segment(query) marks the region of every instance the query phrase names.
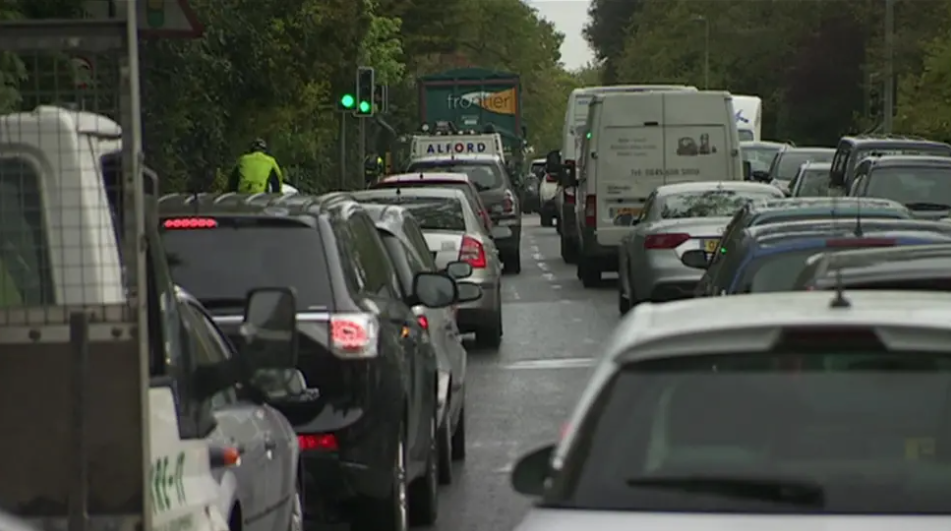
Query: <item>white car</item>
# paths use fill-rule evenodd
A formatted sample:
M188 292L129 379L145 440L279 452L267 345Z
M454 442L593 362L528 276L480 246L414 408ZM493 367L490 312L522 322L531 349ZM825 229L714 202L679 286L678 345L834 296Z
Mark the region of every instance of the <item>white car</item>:
M511 480L516 491L539 498L516 531L632 531L763 529L774 531L801 529L936 529L951 524L951 475L948 471L951 399L951 308L945 293L873 291L756 294L641 305L632 311L606 343L598 365L559 441L526 455L514 467Z

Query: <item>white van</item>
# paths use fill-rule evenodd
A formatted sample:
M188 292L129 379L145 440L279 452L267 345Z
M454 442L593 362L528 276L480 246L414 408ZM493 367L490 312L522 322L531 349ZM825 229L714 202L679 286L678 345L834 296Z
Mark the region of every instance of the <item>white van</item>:
M218 507L219 488L211 472L212 456L206 434L208 420L199 418L198 400L182 384L182 379L194 378L190 355L183 354L181 340L169 329L165 341L158 333L141 343L136 337L134 320L127 313L123 263L117 237L116 189L105 182L119 183L121 129L117 123L101 115L43 106L31 111L0 116L0 244L0 350L0 397L8 406L0 416L6 428L0 447L0 466L7 481L0 481L0 497L15 514L54 523L62 519L74 474L69 460L76 446L65 430L71 421L71 394L37 392L37 380L43 389L70 389L71 363L63 363L75 355L68 337L70 312L83 311L93 315L88 334L87 413L85 427L89 473L88 494L99 506L90 508L90 528L141 529L146 514L151 513L152 530L228 531L228 526ZM153 240L148 238L147 267L149 282L149 313L156 316L155 328L171 327L171 316L178 317L165 255L155 245L157 229ZM149 345L149 369L172 359L183 375L154 377L147 393L142 389L139 362L142 345ZM143 472L147 470L151 508L136 503L135 494L142 492ZM143 434L148 434L149 454L142 463ZM148 418L143 419L141 399L147 399ZM22 422L27 416L43 421Z
M575 213L579 242L578 276L587 287L595 284L603 271L616 271L618 245L640 213L646 199L658 186L683 182L743 180L742 163L731 95L725 91L613 93L596 96L589 105L588 125L590 133L582 143L583 149L578 166L577 201Z
M760 97L756 96L733 95L733 104L735 112L735 119L741 141L761 141L762 117L762 101Z
M587 131L588 107L593 98L598 94L631 93L663 91L698 91L696 87L684 85L615 85L578 88L572 91L568 99L563 128L563 141L561 149L561 159L567 164L578 164L581 144ZM574 188L559 187L555 196L555 214L561 239L561 254L567 263L575 263L578 237L575 231L576 222L574 212Z

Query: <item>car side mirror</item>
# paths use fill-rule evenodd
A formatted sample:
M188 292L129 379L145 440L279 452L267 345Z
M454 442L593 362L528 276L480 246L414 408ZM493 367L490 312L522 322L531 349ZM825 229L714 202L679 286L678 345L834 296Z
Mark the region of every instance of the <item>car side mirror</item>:
M298 349L296 327L297 302L293 290L289 288L258 288L250 291L246 299L244 317L240 331L242 342L241 354L247 361L252 373L264 369L294 369L297 364Z
M536 497L543 495L547 481L551 474L551 461L555 446L549 445L530 452L518 460L513 469L511 476L511 483L515 491L523 495Z
M506 226L496 225L491 230L491 236L494 240L507 238L512 237L512 232L510 228Z
M462 303L466 303L475 301L481 299L483 295L483 292L481 287L475 284L468 282L457 282L458 298L457 302Z
M683 264L689 267L697 269L707 269L708 261L708 255L702 250L691 250L684 253L681 258Z
M447 275L439 273L427 272L422 272L416 274L413 280L412 291L414 301L429 308L443 308L451 305L458 300L458 289L455 281Z
M446 268L446 274L455 280L459 280L467 278L473 274L473 267L468 262L460 261L455 261L448 264Z
M743 179L747 181L751 180L752 176L752 166L750 161L744 159L743 164Z
M756 170L751 172L751 176L753 181L764 183L769 183L771 179L767 171L760 170Z

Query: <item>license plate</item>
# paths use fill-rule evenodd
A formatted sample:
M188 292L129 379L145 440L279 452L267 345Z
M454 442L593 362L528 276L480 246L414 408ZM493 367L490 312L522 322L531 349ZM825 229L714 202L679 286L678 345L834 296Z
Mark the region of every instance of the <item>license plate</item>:
M719 240L705 240L704 245L705 252L710 253L714 253L717 249L719 245Z
M617 208L612 210L613 214L612 217L615 218L623 216L637 216L640 212L640 208Z

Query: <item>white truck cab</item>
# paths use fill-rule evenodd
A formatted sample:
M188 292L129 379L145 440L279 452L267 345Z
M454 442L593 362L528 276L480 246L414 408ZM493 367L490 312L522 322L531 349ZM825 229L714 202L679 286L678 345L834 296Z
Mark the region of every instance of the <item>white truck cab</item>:
M587 287L596 284L603 271L616 271L618 245L641 213L645 200L657 186L684 182L742 180L743 169L731 95L727 92L709 91L672 91L668 92L635 92L598 94L589 104L588 130L580 146L575 214L579 241L578 276Z
M9 406L2 409L0 420L6 428L0 443L0 497L15 515L62 529L72 487L87 489L91 529L137 530L150 521L152 530L227 531L228 526L217 505L220 491L211 471L212 457L206 437L215 422L196 392L195 365L182 334L173 287L155 224L146 212L146 231L156 235L143 241L149 294L141 298L147 308L148 334L138 334L137 311L128 305L122 251L117 237L122 215L117 203L121 197L121 129L117 123L101 115L44 106L31 111L0 116L0 350L0 400ZM71 328L78 313L88 314L86 362L71 363L81 355ZM88 458L86 484L76 486L75 454ZM78 444L67 429L79 416L84 422L85 445ZM81 414L71 410L80 394L86 407ZM76 373L86 375L74 388ZM147 370L152 385L142 385Z
M505 152L500 133L486 133L482 134L471 131L462 132L450 133L435 132L431 134L422 134L414 135L411 140L411 161L426 158L442 157L447 158L466 155L485 155L499 157L505 164Z
M762 138L761 134L762 124L762 100L759 96L733 95L733 102L735 113L735 120L741 141L760 141Z

